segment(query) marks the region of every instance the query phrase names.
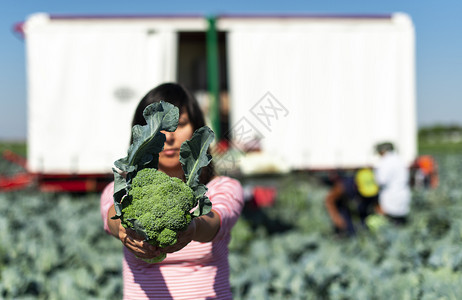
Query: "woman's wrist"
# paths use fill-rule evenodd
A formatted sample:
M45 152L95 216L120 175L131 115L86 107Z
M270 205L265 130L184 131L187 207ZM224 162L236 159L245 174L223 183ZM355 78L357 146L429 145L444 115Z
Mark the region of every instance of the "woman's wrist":
M205 215L200 216L193 219L195 227L194 229L195 231L193 236L193 240L202 243L209 242L214 239L220 227L220 218L218 214L212 210L212 211Z
M199 218L201 217L194 217L191 222L192 238L193 241L197 241L197 237L198 219Z

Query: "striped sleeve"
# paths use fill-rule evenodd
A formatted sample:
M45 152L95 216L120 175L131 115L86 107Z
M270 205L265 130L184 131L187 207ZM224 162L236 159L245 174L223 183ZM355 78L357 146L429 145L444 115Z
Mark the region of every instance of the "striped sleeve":
M100 211L104 226L104 230L109 234L111 234L108 224L107 220L110 207L114 204L113 196L114 186L114 182L110 182L104 189L101 195L100 200Z
M214 240L218 240L221 239L229 234L232 228L237 221L241 213L244 203L243 190L239 181L228 177L218 177L209 184L208 196L212 203L212 208L220 217L220 228Z

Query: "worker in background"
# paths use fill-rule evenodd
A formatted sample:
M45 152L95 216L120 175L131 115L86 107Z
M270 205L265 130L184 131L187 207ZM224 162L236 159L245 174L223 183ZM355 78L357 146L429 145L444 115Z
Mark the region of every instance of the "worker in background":
M412 180L413 186L418 188L422 187L427 189L430 188L436 188L438 185L438 180L437 165L433 157L429 155L422 155L417 157L413 164L411 168L412 172Z
M375 178L380 189L378 198L379 202L380 212L386 216L396 224L405 224L410 211L411 193L409 183L409 172L408 168L396 152L392 143L387 142L376 145L376 151L380 156L380 160L375 169Z
M354 173L349 175L338 172L331 173L329 177L326 181L330 188L325 200L326 209L333 223L335 233L341 236L351 236L355 234L357 229L353 221L355 217L359 218L360 223L360 227L364 227L366 217L373 212L377 205L378 187L374 179L373 171L369 168L359 170Z

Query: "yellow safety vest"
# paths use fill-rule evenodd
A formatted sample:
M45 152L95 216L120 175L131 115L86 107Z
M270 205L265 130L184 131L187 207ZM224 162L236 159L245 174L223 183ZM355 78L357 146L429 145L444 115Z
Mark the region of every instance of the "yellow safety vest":
M358 170L355 176L355 182L359 192L362 196L367 197L372 197L377 195L379 190L379 188L375 180L373 171L369 168L365 168Z

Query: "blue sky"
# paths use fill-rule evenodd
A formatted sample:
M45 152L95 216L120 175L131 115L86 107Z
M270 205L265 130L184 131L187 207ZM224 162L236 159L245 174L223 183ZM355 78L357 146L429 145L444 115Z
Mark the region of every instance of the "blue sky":
M272 13L321 14L325 13L346 14L379 14L397 12L405 12L413 19L416 33L417 117L419 126L438 124L462 124L462 1L452 0L430 1L405 0L377 1L371 0L351 1L343 0L321 1L247 1L238 0L225 4L219 1L147 1L95 0L65 1L60 0L40 1L25 0L18 2L0 0L0 85L2 92L0 96L0 140L25 140L27 134L26 71L24 51L24 42L13 30L14 24L24 21L31 13L42 12L53 14L96 14L100 15L153 14L165 13L180 14L197 14L201 15L233 13L247 13L251 14Z

